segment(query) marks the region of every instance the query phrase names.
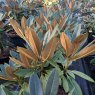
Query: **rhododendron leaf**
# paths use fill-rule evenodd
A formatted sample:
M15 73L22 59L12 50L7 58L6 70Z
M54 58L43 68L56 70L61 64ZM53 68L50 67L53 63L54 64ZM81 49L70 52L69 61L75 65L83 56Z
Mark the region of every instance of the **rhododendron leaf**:
M13 75L14 70L9 66L8 66L6 67L5 68L6 74L12 77L14 77L14 73Z
M27 67L31 67L30 66L29 60L24 54L20 53L20 56L22 63L26 64Z
M10 22L10 23L14 29L17 34L22 38L23 38L23 33L21 28L17 22L15 20L11 19Z
M24 31L27 27L27 21L25 17L23 16L21 20L21 26L23 30Z
M70 56L71 55L73 50L73 46L70 40L67 35L63 32L62 33L60 37L60 40L63 48L64 48L65 51L67 56Z
M54 29L57 24L57 22L55 18L52 22L52 28Z
M48 43L42 52L41 56L42 54L42 60L45 61L49 58L52 57L57 45L57 38L55 37L53 37Z
M29 38L29 43L31 47L32 51L33 49L34 54L38 56L38 58L41 50L41 45L42 45L40 40L37 34L35 33L37 32L33 32L35 31L30 28L30 30L28 32L28 38L29 36L28 40Z
M38 59L36 55L31 51L22 47L17 47L17 51L23 54L28 58L32 60L36 60L37 62Z
M76 52L79 48L81 44L87 37L88 36L86 32L85 34L82 34L77 37L72 43L74 47L74 49L73 53L77 53Z
M74 60L82 58L87 56L93 53L94 51L95 53L95 44L92 45L83 49L70 59L73 60Z
M10 60L17 64L18 64L26 68L27 67L26 64L25 64L18 60L14 58L10 57Z

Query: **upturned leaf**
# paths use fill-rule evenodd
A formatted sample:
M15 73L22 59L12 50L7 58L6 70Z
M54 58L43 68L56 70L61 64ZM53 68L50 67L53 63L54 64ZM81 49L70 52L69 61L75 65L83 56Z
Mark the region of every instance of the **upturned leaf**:
M41 84L40 80L37 75L37 74L34 73L30 78L29 81L30 94L31 95L43 95Z
M55 37L53 37L48 43L42 52L42 54L41 54L43 62L47 60L47 59L52 57L56 48L57 44L57 38Z
M17 47L17 51L23 54L28 58L32 60L37 60L38 59L36 55L31 51L25 48L21 47Z
M18 60L14 58L10 57L10 60L17 64L22 66L26 68L27 67L26 64L25 64Z
M82 91L78 84L77 83L72 77L68 77L68 82L70 90L70 92L73 88L74 89L72 95L83 95Z
M38 58L41 50L41 45L42 45L38 36L35 31L30 28L30 30L28 32L28 38L29 36L28 40L32 50L33 50L34 54L37 55Z
M14 29L17 34L18 34L22 39L24 35L23 34L22 30L20 26L15 20L11 19L10 22L10 23Z
M21 20L21 26L23 30L23 31L27 29L27 21L25 17L23 16Z
M65 91L65 92L69 92L69 87L67 79L63 76L62 77L63 87Z
M57 70L55 68L50 75L48 80L47 83L45 93L45 95L57 95L58 88L59 84L59 75Z
M73 46L70 40L67 35L63 32L62 33L60 37L60 40L63 48L64 48L65 51L67 56L70 56L71 55L73 50Z

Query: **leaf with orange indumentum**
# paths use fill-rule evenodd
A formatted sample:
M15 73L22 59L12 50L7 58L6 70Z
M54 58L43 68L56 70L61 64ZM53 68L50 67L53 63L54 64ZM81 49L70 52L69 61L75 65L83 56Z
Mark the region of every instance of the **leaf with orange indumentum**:
M12 81L14 79L9 77L0 76L0 79Z
M5 71L7 75L13 78L16 78L14 74L14 70L9 66L7 66L6 68L5 66Z
M35 31L30 28L27 34L28 38L28 41L31 48L34 54L35 54L38 58L41 51L41 48L42 44L37 34L35 33L37 32L33 32Z
M56 37L54 36L48 43L44 49L43 50L41 54L42 60L44 63L49 57L50 59L53 55L55 50L58 43L58 41Z
M92 45L91 45L87 47L86 47L80 51L71 58L71 60L76 60L87 56L93 54L91 53L95 53L95 44L94 44Z
M67 57L71 55L73 51L73 45L67 35L63 32L62 33L60 37L60 39L62 46L64 49Z
M56 27L57 23L56 19L55 18L52 22L52 28L54 29Z
M21 26L23 30L23 31L27 29L27 21L25 17L23 16L21 20Z
M22 39L24 35L23 34L22 30L20 26L15 20L11 19L10 22L10 23L17 34L18 34Z
M27 66L25 67L30 67L30 61L24 54L20 53L18 54L20 54L21 62Z
M62 29L65 25L65 23L64 23L66 19L66 16L61 16L59 22L59 28Z
M47 30L50 30L52 33L52 27L48 20L48 18L46 18L43 14L43 17L47 25Z
M4 26L3 22L1 20L0 22L0 28L3 28Z
M28 58L32 60L38 61L37 60L39 59L37 57L32 51L22 47L17 47L17 51L21 53L27 57Z
M4 69L4 72L5 74L0 75L0 79L12 81L14 80L14 82L17 78L14 74L14 69L12 67L8 66L7 65ZM3 72L2 69L1 72Z
M84 41L88 36L88 34L86 33L84 34L80 34L77 38L76 37L72 43L74 47L73 54L76 53L76 52L79 48L82 43L83 41L84 43Z
M67 2L69 9L72 10L74 5L74 1L76 0L70 0L69 4L68 2Z
M10 57L10 60L17 64L21 65L23 67L27 68L27 65L18 60L14 58Z

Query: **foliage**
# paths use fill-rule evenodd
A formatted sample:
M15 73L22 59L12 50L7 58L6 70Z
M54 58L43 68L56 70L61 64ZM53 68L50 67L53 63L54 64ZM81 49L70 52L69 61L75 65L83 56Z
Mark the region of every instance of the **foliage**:
M83 47L84 44L88 36L88 33L80 34L81 30L81 25L78 21L76 24L76 20L73 16L75 10L73 7L75 2L76 1L72 0L69 2L65 1L65 3L67 7L65 8L61 6L59 2L58 5L60 5L60 8L55 4L50 6L46 6L48 2L42 8L40 15L36 17L32 16L28 18L23 16L21 20L19 22L12 18L9 20L10 24L13 28L19 37L20 36L24 41L25 39L26 43L25 47L17 47L17 51L11 51L10 53L11 55L9 65L7 64L1 65L1 69L0 78L3 79L11 81L2 85L4 85L3 87L1 84L1 90L4 95L53 95L57 95L57 93L59 85L62 85L65 91L68 95L77 95L75 94L83 95L81 89L75 80L75 75L79 76L91 82L94 82L94 80L88 76L78 71L68 69L71 64L72 66L72 62L77 60L78 59L85 57L94 53L95 51L95 46L94 41L88 44L87 46ZM12 83L16 84L17 87L14 92L13 88L7 89L8 86L14 84ZM50 9L52 9L49 14L48 13ZM58 17L54 15L59 14Z

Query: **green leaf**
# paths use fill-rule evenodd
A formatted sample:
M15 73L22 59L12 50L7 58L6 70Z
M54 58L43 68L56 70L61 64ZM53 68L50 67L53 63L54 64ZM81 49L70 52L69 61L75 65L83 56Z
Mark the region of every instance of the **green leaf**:
M13 95L19 95L19 92L17 91L12 91Z
M73 95L74 90L76 89L74 88L67 94L69 95Z
M24 83L22 87L23 91L23 95L30 95L29 92L29 85L26 83Z
M57 70L55 68L51 73L48 79L45 92L45 95L57 95L58 88L59 84L59 74Z
M60 68L59 67L55 61L51 59L47 61L60 72L61 72Z
M70 76L75 79L75 75L70 71L72 70L68 70L67 72L69 75Z
M31 15L28 19L27 22L29 27L33 24L34 18L35 17Z
M90 63L95 64L95 58L93 58Z
M94 80L87 75L83 73L78 71L72 70L72 73L76 74L76 75L81 77L91 82L95 82Z
M29 81L29 83L30 95L43 95L41 84L40 80L37 75L37 74L34 73L30 78Z
M4 87L5 88L3 88L6 94L7 95L15 95L11 93L8 89Z
M11 50L10 53L11 56L19 60L20 60L20 58L19 53L16 52Z
M63 87L65 91L65 92L69 92L69 87L67 79L63 76L62 75Z
M3 88L2 84L0 87L0 95L6 95L6 94L3 89Z
M34 72L30 69L20 69L18 70L14 73L14 74L20 77L28 77Z
M70 92L73 88L74 89L72 95L83 95L82 92L81 88L79 86L75 80L71 77L68 76L68 82L70 90Z

